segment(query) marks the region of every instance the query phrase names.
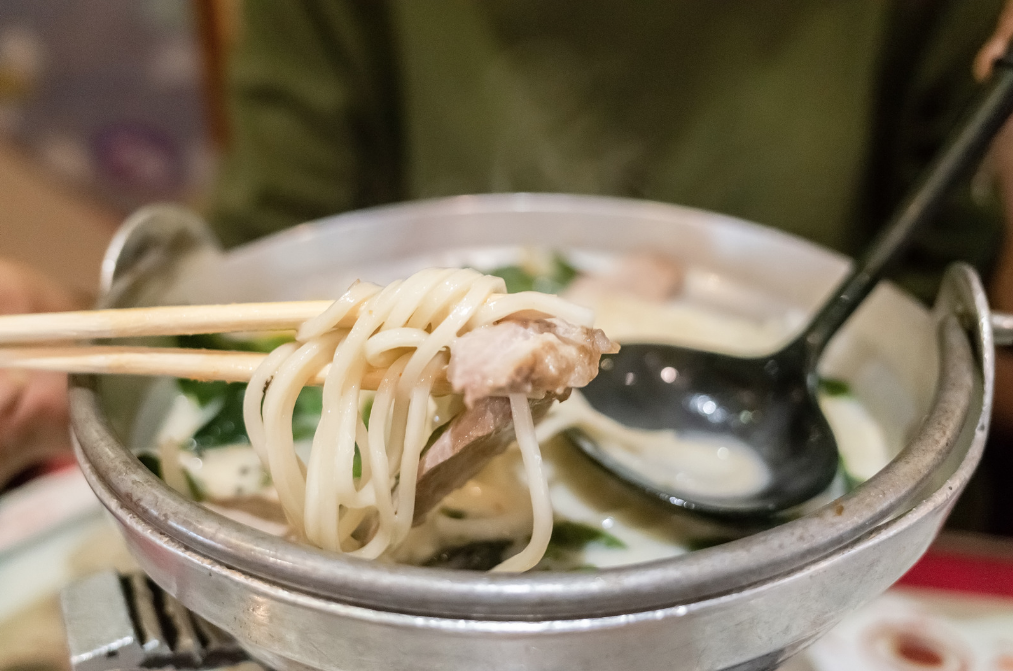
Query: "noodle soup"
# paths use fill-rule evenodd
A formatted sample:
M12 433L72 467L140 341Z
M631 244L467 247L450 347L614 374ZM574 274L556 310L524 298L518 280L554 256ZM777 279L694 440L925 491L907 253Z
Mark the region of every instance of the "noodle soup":
M724 440L719 444L674 431L647 431L621 426L593 411L575 390L570 399L554 406L537 428L555 523L548 549L536 570L590 570L669 557L732 539L734 533L693 516L659 508L596 468L574 449L562 432L576 426L594 437L626 465L658 474L658 483L679 486L685 491L733 497L762 488L768 476L748 447ZM685 269L650 255L620 257L571 251L566 256L543 250L496 249L465 252L451 262L503 277L511 291L531 289L556 293L596 310L596 325L619 342L667 342L745 354L773 350L805 317L789 306L693 269ZM154 392L138 422L162 416L155 436L134 441L143 461L172 487L218 512L277 535L292 535L278 502L277 491L248 442L242 422L242 385L167 381ZM520 452L515 447L490 461L478 475L442 500L401 544L380 556L380 560L486 571L524 548L531 536L533 511ZM836 435L842 455L842 466L835 484L813 506L840 495L880 469L897 450L845 381L829 377L824 382L820 402ZM305 464L309 461L310 441L323 404L318 390L305 388L296 403L293 419L294 448ZM188 345L270 350L285 338L264 341L205 336ZM438 427L453 410L437 397L429 409L429 426ZM383 280L418 269L402 267L363 272L363 279ZM368 419L371 397L363 395L362 414Z

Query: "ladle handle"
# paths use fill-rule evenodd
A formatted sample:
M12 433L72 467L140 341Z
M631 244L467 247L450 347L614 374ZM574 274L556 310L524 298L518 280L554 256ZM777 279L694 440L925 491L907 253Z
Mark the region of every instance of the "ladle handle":
M806 349L808 361L813 365L830 339L878 283L887 267L903 250L916 230L937 215L946 196L959 180L979 162L991 142L1013 110L1013 52L1009 52L996 62L990 82L964 121L950 137L944 148L930 166L889 223L855 264L852 271L838 286L810 323L799 339Z

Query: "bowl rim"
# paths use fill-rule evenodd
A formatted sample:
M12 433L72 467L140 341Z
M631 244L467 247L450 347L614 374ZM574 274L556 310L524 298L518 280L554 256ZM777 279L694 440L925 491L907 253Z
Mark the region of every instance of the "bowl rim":
M730 543L667 559L587 573L493 575L377 563L333 554L271 536L214 513L177 494L146 469L116 437L101 409L98 380L95 376L71 376L70 391L72 425L80 447L79 455L117 500L152 527L187 548L237 570L296 591L341 603L392 612L485 620L549 620L625 614L684 604L733 592L789 572L838 550L932 494L923 490L959 444L967 426L987 427L991 401L991 333L983 291L972 269L961 266L947 276L959 297L936 305L940 342L940 376L931 410L913 440L889 464L859 488L807 515ZM279 235L303 235L306 227L342 225L350 218L380 221L416 216L420 208L472 213L577 210L619 208L628 216L646 208L651 216L708 212L658 203L612 198L523 194L508 197L501 194L401 204L330 217ZM952 314L958 310L974 315L975 358L965 331ZM759 225L716 215L739 226L766 231ZM971 401L980 394L982 410L975 418ZM155 208L150 216L164 218L166 212ZM958 492L963 482L942 485ZM115 290L105 297L106 304L115 303ZM955 469L951 481L964 471Z

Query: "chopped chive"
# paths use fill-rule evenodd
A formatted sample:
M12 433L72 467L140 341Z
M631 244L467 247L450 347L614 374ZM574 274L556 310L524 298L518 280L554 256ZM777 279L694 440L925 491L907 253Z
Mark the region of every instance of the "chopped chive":
M626 548L625 543L613 535L601 529L585 524L568 520L557 520L554 524L549 544L559 550L566 550L575 551L584 549L588 544L597 543L610 548Z

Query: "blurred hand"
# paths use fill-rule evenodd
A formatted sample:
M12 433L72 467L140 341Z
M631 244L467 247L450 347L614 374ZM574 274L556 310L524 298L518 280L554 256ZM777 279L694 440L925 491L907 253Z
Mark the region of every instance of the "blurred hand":
M0 370L0 487L12 477L29 466L70 450L66 375L55 373L40 373L12 370ZM84 308L85 299L74 295L40 273L24 266L0 259L0 314L60 311Z
M1006 53L1013 37L1013 0L1009 0L1000 16L993 34L977 54L973 67L975 76L980 81L986 79L990 73L995 61Z
M998 186L1004 207L1006 222L1006 235L989 288L992 309L1013 312L1013 123L1008 121L993 143L990 160L995 171ZM993 412L993 426L1004 433L1013 433L1013 356L1008 350L998 349L996 360L996 382ZM986 42L977 55L973 66L975 78L983 81L989 76L996 60L1005 54L1013 37L1013 0L1009 0L1002 11L993 34Z

